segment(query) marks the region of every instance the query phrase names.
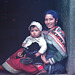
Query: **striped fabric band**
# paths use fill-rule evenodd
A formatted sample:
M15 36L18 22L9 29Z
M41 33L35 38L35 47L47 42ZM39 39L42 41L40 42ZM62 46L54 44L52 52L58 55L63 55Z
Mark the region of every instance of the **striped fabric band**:
M10 72L11 73L15 74L21 72L17 70L12 67L6 62L2 64L3 68Z
M53 58L49 58L49 60L50 64L54 64L55 62Z
M63 51L65 54L66 52L66 50L64 44L62 44L62 42L53 34L50 35L54 40L60 47Z
M66 49L65 45L64 34L63 34L61 29L59 27L55 27L52 31L49 32L46 38L47 38L47 40L52 42L52 43L61 54L63 56L67 55L66 54ZM57 28L58 28L58 29L57 30Z

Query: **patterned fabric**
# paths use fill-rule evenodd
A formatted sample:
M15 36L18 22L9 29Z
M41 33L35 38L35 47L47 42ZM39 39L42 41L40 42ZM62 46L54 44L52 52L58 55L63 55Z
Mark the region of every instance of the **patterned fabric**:
M36 53L37 53L40 48L39 44L35 42L31 44L28 48L29 49L25 49L24 47L24 52L26 55L26 57L29 57L33 59L34 64L42 65L43 63L42 58L41 60L41 56L36 57L35 54ZM24 60L24 59L23 58L23 60ZM36 59L37 59L37 60L36 61Z
M65 38L65 35L61 28L58 26L53 27L53 28L47 31L43 31L44 37L48 45L48 50L47 50L48 52L47 52L48 54L47 55L49 54L49 52L52 52L55 53L53 56L54 56L48 59L50 61L50 64L53 64L57 62L60 61L66 57L67 57L67 54L66 54L65 40L64 39ZM51 46L52 46L52 49ZM53 45L53 46L52 46ZM54 47L53 47L54 46Z
M50 63L49 64L45 64L45 67L44 67L46 71L50 74L60 74L66 71L65 67L66 61L67 60L65 60L67 56L66 51L65 42L64 37L65 39L65 35L61 28L58 26L56 26L51 29L47 31L43 31L43 34L42 35L45 39L47 43L47 48L46 55L46 59L49 60Z
M11 73L16 74L23 71L27 72L31 74L35 74L39 72L37 68L32 64L27 65L20 63L20 60L21 58L16 59L17 53L22 50L24 49L22 48L20 49L7 59L2 65L2 67L6 70Z

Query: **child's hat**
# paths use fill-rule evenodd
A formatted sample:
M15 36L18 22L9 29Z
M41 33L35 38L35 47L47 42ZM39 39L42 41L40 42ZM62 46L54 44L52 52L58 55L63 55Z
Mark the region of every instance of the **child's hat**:
M42 26L39 22L33 21L32 21L29 27L29 29L30 31L30 27L33 25L36 25L34 26L38 27L39 30L42 31Z

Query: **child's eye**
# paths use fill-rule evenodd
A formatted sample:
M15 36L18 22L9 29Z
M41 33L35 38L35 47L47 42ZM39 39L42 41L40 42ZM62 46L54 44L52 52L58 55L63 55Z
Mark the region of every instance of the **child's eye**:
M37 32L39 30L34 30Z

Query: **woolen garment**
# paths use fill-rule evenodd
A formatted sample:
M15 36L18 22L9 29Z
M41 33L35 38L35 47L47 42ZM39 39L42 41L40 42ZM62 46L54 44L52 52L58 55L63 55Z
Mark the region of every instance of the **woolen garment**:
M47 31L43 31L43 34L42 35L45 39L47 43L47 48L46 55L46 59L49 60L50 63L46 65L45 64L45 68L50 74L52 70L53 72L51 73L55 73L59 71L60 71L60 73L65 69L63 65L61 65L63 64L59 62L64 61L63 63L66 64L64 63L65 61L64 60L67 56L65 42L65 35L61 28L58 26L54 26L54 27ZM52 69L52 67L55 67L55 69ZM59 66L60 64L60 68ZM54 70L56 69L56 71ZM58 66L58 64L59 64L59 65ZM58 68L56 68L56 67L57 67Z
M17 53L23 50L23 48L20 49L7 59L2 65L3 68L9 72L15 74L19 73L23 71L27 72L31 74L35 74L39 72L37 68L32 64L27 65L20 63L20 60L21 58L16 59ZM23 57L22 56L22 58L23 58Z

